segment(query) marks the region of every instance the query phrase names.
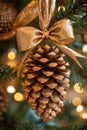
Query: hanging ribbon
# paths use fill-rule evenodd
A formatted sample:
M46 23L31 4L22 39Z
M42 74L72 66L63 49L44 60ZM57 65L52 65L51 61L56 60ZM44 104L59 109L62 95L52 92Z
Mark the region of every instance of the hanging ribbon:
M34 48L36 46L42 41L46 39L48 39L55 43L61 50L63 52L71 58L82 68L82 67L77 58L76 59L76 55L78 57L86 58L87 57L83 56L76 52L64 45L67 44L68 44L74 41L74 38L73 29L69 19L63 19L59 21L56 22L49 30L47 29L50 23L51 18L53 14L55 8L56 0L38 0L39 12L39 21L41 30L39 30L33 27L22 27L17 29L17 41L19 50L22 51Z

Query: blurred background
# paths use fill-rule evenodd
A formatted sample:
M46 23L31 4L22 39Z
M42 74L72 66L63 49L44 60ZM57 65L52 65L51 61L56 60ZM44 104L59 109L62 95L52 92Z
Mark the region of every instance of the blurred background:
M71 83L69 90L68 89L67 99L64 103L65 105L62 111L54 120L47 122L43 122L35 113L29 106L29 105L25 99L24 101L24 97L22 89L20 83L20 79L16 77L18 76L13 71L16 67L24 53L25 52L20 52L18 51L16 38L15 36L12 38L4 41L0 41L0 90L1 88L0 94L0 104L1 102L0 109L0 115L1 113L0 120L0 130L16 130L14 129L21 130L30 130L32 129L35 130L34 126L36 123L36 126L35 126L38 130L41 129L38 125L42 125L40 126L47 130L51 129L55 130L59 128L65 127L70 124L74 126L74 124L78 123L82 124L81 123L87 120L87 59L78 58L78 59L83 67L83 69L82 69L72 60L67 56L66 55L66 60L69 61L70 65L71 74L70 81L70 85ZM75 40L73 43L68 45L69 47L83 55L87 57L87 1L85 0L56 0L56 9L54 13L54 15L52 19L51 24L52 25L58 20L65 18L69 18L71 20L72 24L74 30ZM31 0L2 0L6 3L10 2L14 7L16 11L16 15L13 11L11 15L15 15L15 20L17 16L22 10L30 1ZM39 28L39 20L37 16L36 18L27 25ZM3 31L8 31L10 30L5 30L5 26L3 30L2 31L2 26L0 25L1 29L0 34L4 34L5 32ZM3 9L5 5L2 6L1 2L0 4L0 14L2 13L2 9ZM33 123L28 124L28 129L24 123L26 123L26 121L29 122L35 122L32 124ZM3 20L1 22L1 18L2 16L4 20L4 17L5 16L0 15L0 24L1 24L2 24ZM4 101L5 106L1 105ZM3 87L4 91L3 93L2 89ZM31 129L30 126L30 125L32 125ZM3 94L1 94L2 91Z

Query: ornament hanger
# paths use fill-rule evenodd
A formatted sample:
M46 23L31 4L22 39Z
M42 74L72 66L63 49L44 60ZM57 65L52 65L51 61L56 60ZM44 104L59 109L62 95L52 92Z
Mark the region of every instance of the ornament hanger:
M41 30L45 30L44 31L48 28L49 25L54 12L56 4L56 0L42 0L44 1L40 0L39 0L38 5L39 21Z
M22 27L17 29L17 39L18 47L20 51L23 51L34 48L36 46L42 41L45 39L45 40L48 39L58 46L58 48L72 59L82 68L82 67L77 58L76 57L86 58L85 56L81 55L73 50L69 48L66 46L65 45L65 44L69 44L74 41L74 37L73 30L71 23L69 19L64 19L57 21L48 31L47 29L50 23L50 21L51 19L55 8L56 0L38 0L38 5L39 17L39 21L41 30L39 30L35 28L30 26Z
M14 23L13 28L10 32L4 34L0 34L0 40L6 40L11 38L16 35L17 39L18 47L20 51L23 51L31 48L31 49L35 47L37 45L42 41L45 39L49 39L50 40L60 48L60 50L70 57L72 59L82 68L82 67L77 58L75 57L79 57L86 58L85 56L81 55L73 50L64 45L67 44L68 44L74 41L74 37L73 30L71 23L69 19L64 19L57 21L48 31L47 29L49 25L55 8L56 2L56 0L34 0L28 4L21 12L17 17ZM41 30L39 30L33 27L25 26L27 27L21 27L23 26L30 22L37 16L39 12L39 21Z

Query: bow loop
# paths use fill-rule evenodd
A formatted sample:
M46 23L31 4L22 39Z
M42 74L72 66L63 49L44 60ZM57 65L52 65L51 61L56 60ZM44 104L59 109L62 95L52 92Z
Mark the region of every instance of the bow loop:
M17 29L17 34L16 34L18 46L19 51L24 51L34 47L35 46L39 44L42 40L42 35L43 35L41 31L35 28L31 27L22 27Z
M49 34L50 38L49 36L50 40L51 40L57 44L57 45L60 44L58 45L68 44L74 41L74 38L73 29L71 25L71 23L69 19L65 19L58 21L51 27L49 31Z
M49 27L50 21L51 19L55 8L56 2L56 0L38 0L38 4L39 8L38 7L39 17L39 21L41 30L44 30L44 32L46 28L47 30L48 25Z

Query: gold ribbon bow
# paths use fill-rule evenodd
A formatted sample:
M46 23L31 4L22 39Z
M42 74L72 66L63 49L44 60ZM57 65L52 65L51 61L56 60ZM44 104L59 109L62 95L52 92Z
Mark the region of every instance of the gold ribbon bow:
M74 39L74 37L71 24L70 25L70 20L66 19L62 19L64 20L61 20L57 22L51 27L49 31L48 32L46 28L46 30L42 30L42 31L37 29L33 27L22 27L17 30L17 35L18 47L20 51L23 51L31 48L39 44L42 40L47 39L48 39L52 41L58 45L61 45L71 43Z
M50 20L54 11L55 7L56 0L38 0L39 10L39 14L40 24L41 30L39 30L33 27L24 27L18 28L17 33L17 41L19 50L22 51L30 49L34 47L39 44L42 40L48 39L55 43L61 50L63 52L71 58L82 68L82 67L79 62L77 58L76 59L76 55L78 57L86 58L85 56L81 55L73 50L69 48L64 44L68 44L74 41L74 36L72 27L69 19L63 19L59 21L56 22L49 30L48 32L47 28L50 22Z

